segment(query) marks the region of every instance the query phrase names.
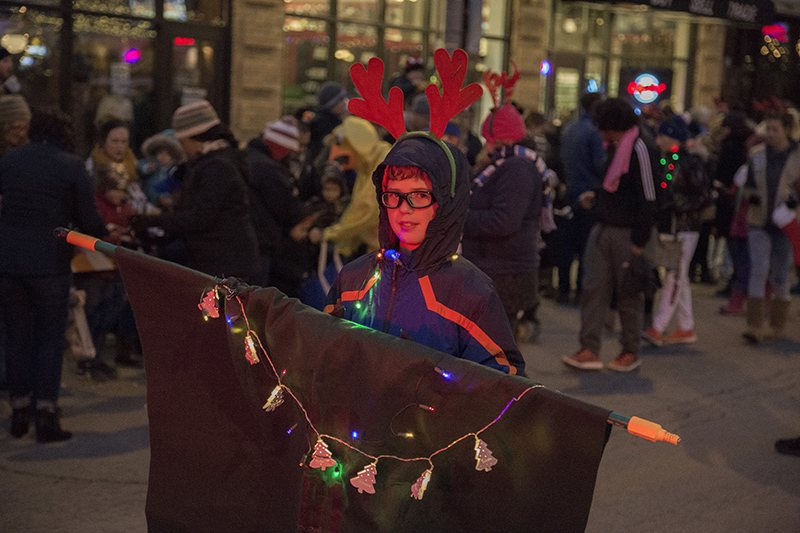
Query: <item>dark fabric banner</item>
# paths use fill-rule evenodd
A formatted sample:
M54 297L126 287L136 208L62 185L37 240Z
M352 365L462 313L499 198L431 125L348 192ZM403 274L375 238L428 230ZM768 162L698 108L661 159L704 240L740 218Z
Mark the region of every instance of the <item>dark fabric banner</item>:
M558 394L521 377L507 375L316 311L272 288L248 288L229 300L220 291L220 317L205 321L197 304L214 285L212 277L120 248L115 255L133 307L144 350L147 378L151 460L146 512L149 532L257 532L584 531L589 513L599 464L611 427L607 422L608 411ZM337 465L322 469L309 466L318 438L318 431ZM277 372L261 351L259 364L249 364L245 347L248 328L263 345ZM276 371L286 388L283 403L270 412L262 409L277 385ZM412 498L412 488L433 464L430 479L421 499ZM357 487L350 481L364 471Z
M627 0L621 3L644 5L657 9L690 13L695 15L712 17L743 22L759 24L770 24L776 22L773 2L769 0ZM609 3L605 0L562 0L562 2L579 1L586 1L592 3Z

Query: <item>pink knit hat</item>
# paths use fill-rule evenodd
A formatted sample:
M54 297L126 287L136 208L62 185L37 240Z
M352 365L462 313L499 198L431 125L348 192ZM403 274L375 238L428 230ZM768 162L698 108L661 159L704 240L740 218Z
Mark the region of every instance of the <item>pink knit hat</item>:
M486 140L487 144L494 145L496 140L500 140L506 142L516 142L522 139L525 135L525 126L523 118L514 106L507 104L491 112L484 122L481 129L481 134Z

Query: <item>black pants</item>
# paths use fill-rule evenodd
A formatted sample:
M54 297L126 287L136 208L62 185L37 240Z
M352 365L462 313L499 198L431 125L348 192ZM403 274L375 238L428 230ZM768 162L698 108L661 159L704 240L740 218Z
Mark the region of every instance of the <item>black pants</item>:
M69 300L70 274L54 276L26 276L0 275L0 309L6 328L6 367L11 400L32 396L33 401L55 403L59 395Z
M573 212L573 217L565 222L563 229L565 234L562 239L563 245L559 254L558 265L558 288L560 296L569 296L571 289L570 274L572 262L577 258L578 262L578 269L576 285L576 298L579 298L582 291L582 282L584 265L583 258L590 232L596 221L596 215L581 208L576 208Z

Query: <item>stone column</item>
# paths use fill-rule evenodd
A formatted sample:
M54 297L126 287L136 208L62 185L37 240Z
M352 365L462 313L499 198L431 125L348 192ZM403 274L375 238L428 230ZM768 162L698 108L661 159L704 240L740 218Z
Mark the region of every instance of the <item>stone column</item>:
M540 110L540 94L545 88L541 86L540 65L542 60L546 59L549 25L550 2L546 0L514 0L510 52L510 58L521 72L521 76L515 88L513 99L527 110Z
M231 130L240 141L247 141L263 130L265 123L280 117L281 109L281 98L285 69L283 62L285 43L283 30L285 6L283 0L233 0L231 79Z
M724 58L725 26L717 24L698 23L697 28L697 37L692 89L692 107L705 106L714 110L714 98L719 98L723 81L724 67Z

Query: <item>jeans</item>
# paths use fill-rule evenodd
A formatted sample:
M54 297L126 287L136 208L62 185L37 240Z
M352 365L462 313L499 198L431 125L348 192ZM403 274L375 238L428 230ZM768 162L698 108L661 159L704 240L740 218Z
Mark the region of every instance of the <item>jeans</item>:
M779 228L769 227L765 229L750 227L748 231L748 240L750 263L750 275L748 285L748 297L764 298L767 281L771 281L773 288L774 299L786 301L790 300L790 283L789 276L793 261L793 250L792 245L787 236Z
M32 396L34 402L55 404L59 395L69 300L70 275L44 276L5 275L0 275L0 311L6 327L6 366L11 400Z
M653 320L653 327L660 332L664 332L672 317L677 311L678 327L684 331L690 331L694 329L694 323L692 307L692 299L689 272L689 268L699 237L699 232L678 232L677 236L681 246L680 263L677 272L673 270L668 271L664 282L658 311Z

